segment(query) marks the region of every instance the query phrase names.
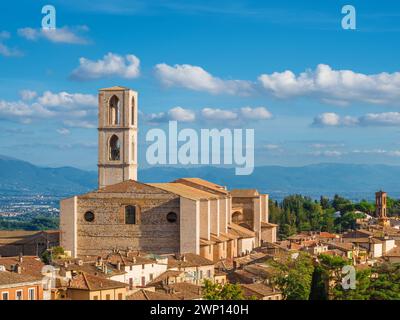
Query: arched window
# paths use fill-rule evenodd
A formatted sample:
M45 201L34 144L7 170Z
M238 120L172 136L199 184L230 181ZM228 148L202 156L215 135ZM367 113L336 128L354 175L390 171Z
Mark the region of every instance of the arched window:
M109 145L109 159L113 161L121 160L120 159L120 143L118 137L115 135L114 135L110 138Z
M131 125L135 125L135 99L136 98L132 97L131 106Z
M109 101L109 124L112 125L118 125L120 122L120 103L118 98L114 94Z
M136 207L134 206L130 206L130 205L125 207L125 223L128 224L136 224Z

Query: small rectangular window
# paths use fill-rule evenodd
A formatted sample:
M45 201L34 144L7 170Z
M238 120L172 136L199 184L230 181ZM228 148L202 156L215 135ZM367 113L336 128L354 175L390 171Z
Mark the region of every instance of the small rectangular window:
M22 290L17 290L16 293L16 300L22 300L23 298L23 294Z
M96 295L97 296L93 296L93 300L98 300L98 296Z
M111 295L110 294L106 294L106 300L111 300Z
M2 295L2 300L9 300L9 293L7 292L3 292Z
M28 294L29 300L35 300L35 289L33 288L29 288L28 290Z
M123 296L122 293L119 293L118 296L118 300L123 300Z

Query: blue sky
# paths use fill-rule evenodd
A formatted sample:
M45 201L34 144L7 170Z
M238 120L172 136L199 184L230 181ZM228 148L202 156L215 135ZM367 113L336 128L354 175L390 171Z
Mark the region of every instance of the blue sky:
M256 137L255 166L269 164L291 166L325 162L400 164L400 73L400 5L394 1L217 1L125 1L88 1L20 1L0 2L0 153L45 166L71 166L95 170L97 162L96 97L99 88L117 85L127 86L139 92L139 108L141 112L139 157L141 167L147 167L144 155L146 150L145 135L150 128L166 126L166 119L179 120L180 128L214 128L232 127L254 128ZM41 31L41 7L46 4L53 4L57 11L57 30L53 34ZM343 30L341 7L346 4L354 5L357 13L357 30Z

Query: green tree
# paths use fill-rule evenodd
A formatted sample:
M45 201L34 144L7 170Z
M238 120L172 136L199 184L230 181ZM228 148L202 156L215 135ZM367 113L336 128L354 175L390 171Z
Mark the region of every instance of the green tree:
M207 300L244 300L243 292L240 285L227 283L228 284L222 285L217 283L213 283L213 282L209 280L205 280L203 294L203 298Z

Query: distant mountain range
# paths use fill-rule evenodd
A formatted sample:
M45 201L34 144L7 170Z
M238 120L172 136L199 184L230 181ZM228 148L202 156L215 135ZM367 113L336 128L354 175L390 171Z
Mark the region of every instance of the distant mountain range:
M167 182L182 177L199 177L231 188L255 188L262 192L269 193L273 198L280 199L289 194L297 193L311 196L316 198L322 195L332 196L336 193L356 200L362 198L373 199L375 190L384 189L393 197L400 197L400 166L351 164L317 164L298 167L264 166L257 167L251 176L236 176L233 169L210 167L184 168L168 167L157 167L144 169L139 171L139 180L143 182ZM76 194L84 193L97 187L97 173L92 171L85 171L70 167L50 168L39 167L24 161L3 156L0 156L0 194L47 194L61 197Z

